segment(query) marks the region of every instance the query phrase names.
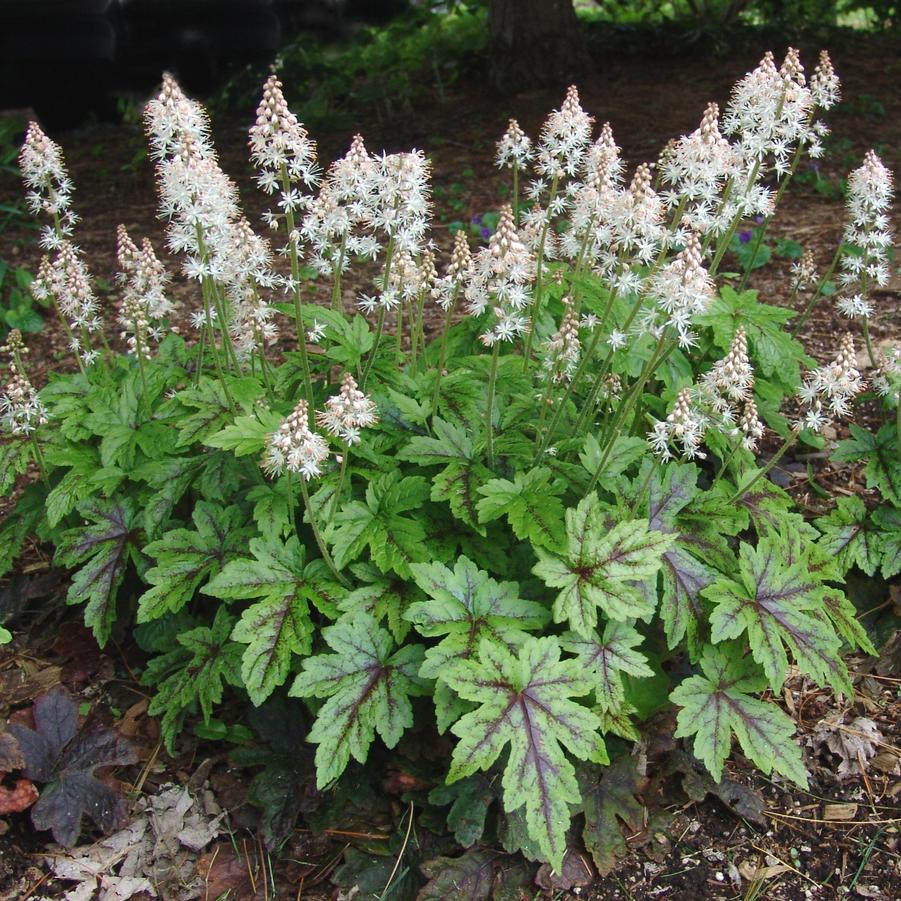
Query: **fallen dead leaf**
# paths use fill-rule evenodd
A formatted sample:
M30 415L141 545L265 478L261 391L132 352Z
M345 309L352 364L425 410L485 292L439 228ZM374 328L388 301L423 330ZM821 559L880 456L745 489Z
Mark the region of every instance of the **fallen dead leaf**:
M781 865L759 866L749 861L743 861L738 866L738 870L743 879L749 882L767 880L791 871L791 868L785 865Z
M857 814L858 806L856 803L833 803L824 805L824 818L828 820L838 820L847 821L854 820Z

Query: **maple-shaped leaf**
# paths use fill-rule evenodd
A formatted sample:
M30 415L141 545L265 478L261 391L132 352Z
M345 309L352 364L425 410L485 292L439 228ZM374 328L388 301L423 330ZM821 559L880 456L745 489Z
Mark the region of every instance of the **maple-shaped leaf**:
M584 814L583 838L586 850L590 853L600 875L606 876L615 868L617 858L626 855L627 848L620 821L627 826L631 835L640 832L644 824L645 807L636 797L642 792L647 780L638 773L634 759L628 755L619 758L599 773L597 768L579 767L578 778L582 800L578 809Z
M93 447L73 446L66 446L61 448L51 448L45 455L46 461L56 467L67 467L68 470L49 492L46 501L46 512L48 523L54 527L74 509L77 503L96 492L96 486L92 480L101 467L97 449Z
M704 764L718 783L722 779L723 765L730 753L733 734L737 738L744 754L767 775L774 770L805 789L808 783L800 749L792 739L795 729L793 721L775 704L752 697L767 688L767 679L761 675L750 659L742 656L741 647L731 644L724 647L707 646L700 660L701 674L692 676L680 683L670 694L670 700L682 709L678 712L676 738L694 737L693 752Z
M200 584L216 575L227 562L242 552L254 531L245 525L245 516L238 506L223 507L200 500L195 507L192 515L194 530L181 528L168 531L158 540L144 547L144 554L156 561L156 565L146 571L145 580L153 586L140 597L138 604L137 623L145 623L169 613L175 613L191 600Z
M339 569L358 558L367 545L373 562L384 572L392 570L404 578L410 578L410 563L423 561L430 556L425 543L426 533L421 521L403 514L419 507L429 494L428 483L420 476L403 477L398 469L372 480L367 487L365 502L354 501L344 504L336 515L328 537L333 546L334 562Z
M859 497L839 497L835 509L829 514L816 520L816 525L822 535L818 543L824 551L836 560L843 576L852 566L856 565L871 577L879 566L881 553L881 542L879 534L871 525L865 504Z
M180 406L190 411L178 418L179 429L177 443L179 447L186 447L196 442L201 442L233 422L234 414L223 384L219 379L203 376L197 385L180 391L175 399ZM248 414L252 412L255 402L265 393L263 385L255 378L226 376L229 392L234 401Z
M176 640L179 647L150 661L142 677L142 685L157 685L157 692L149 706L148 713L152 716L161 716L161 730L166 747L171 753L185 717L199 705L205 722L209 722L214 706L221 702L225 685L241 686L240 666L242 646L229 640L235 622L223 606L219 608L210 627L200 626L177 635Z
M279 414L268 409L256 408L253 415L237 416L234 422L206 438L202 443L209 447L233 451L234 455L238 457L261 453L268 439L280 426L282 418Z
M204 456L179 457L173 455L163 460L151 461L140 465L130 472L129 477L135 481L145 481L154 491L144 505L144 531L149 538L155 538L170 519L173 509L196 479L204 461Z
M570 821L570 805L581 801L574 768L563 749L579 759L601 762L607 760L596 715L572 699L590 693L593 683L576 660L560 660L560 646L557 639L528 637L515 654L499 643L483 640L477 660L459 660L448 666L442 678L463 698L480 705L451 726L458 739L447 780L452 782L493 766L507 744L510 749L503 775L504 807L509 813L524 807L528 832L548 861L559 870L566 847L566 834Z
M293 654L309 654L314 629L309 614L310 603L331 617L336 614L335 600L344 590L336 584L323 560L306 561L305 548L295 535L285 541L272 538L251 540L249 547L252 558L233 559L203 589L203 593L228 601L259 599L244 611L231 636L233 640L248 645L243 653L241 671L243 682L253 703L258 706L288 677Z
M823 609L820 619L831 625L851 648L859 648L868 654L877 655L877 650L872 643L869 636L858 618L858 612L851 601L847 597L842 590L831 585L826 585L822 599Z
M711 638L714 643L737 638L746 632L753 657L762 667L773 689L780 691L787 674L789 662L786 648L791 651L798 667L821 684L827 682L837 691L849 696L853 694L846 668L839 653L840 642L833 629L819 616L823 611L824 585L804 558L791 560L790 541L773 533L765 533L755 547L743 542L740 548L739 581L722 577L703 591L704 595L715 604L710 617Z
M299 814L306 805L311 773L312 753L304 744L307 726L295 703L277 695L248 713L249 722L260 743L236 748L228 755L231 764L242 769L262 767L253 777L247 790L247 801L260 810L259 832L269 850L274 850L281 846L287 837L295 828Z
M854 423L848 424L852 438L839 442L831 458L835 462L855 462L859 460L867 460L864 472L868 488L878 490L882 497L901 507L901 448L894 423L889 422L883 425L875 435Z
M549 586L562 589L555 600L553 610L555 622L568 621L572 630L588 639L596 627L598 607L610 619L621 621L649 616L655 610L656 598L649 598L635 584L655 575L660 567L663 553L672 545L675 536L649 529L646 521L638 519L621 522L610 528L596 493L584 497L577 507L566 511L567 549L561 554L553 554L540 547L535 548L539 561L532 570Z
M82 818L85 814L103 831L109 833L122 825L126 810L125 799L93 775L98 767L132 764L138 759L134 748L115 731L98 727L77 730L77 706L64 689L58 686L36 700L34 707L35 731L20 724L10 724L7 729L15 737L24 760L23 775L36 782L45 783L39 799L32 809L31 817L36 830L51 830L56 841L69 848L75 844L81 831Z
M491 477L491 472L474 457L472 440L465 430L436 417L431 427L436 437L415 436L397 454L397 459L415 462L423 466L444 465L443 469L433 479L430 496L433 501L447 500L454 516L484 536L485 528L479 521L477 506L480 497L477 489Z
M536 547L558 550L565 545L564 508L557 494L562 493L562 489L553 484L551 471L544 467L537 467L525 473L516 473L512 482L505 479L492 479L478 489L483 498L477 503L479 522L486 523L505 515L517 538L530 541Z
M642 635L628 622L607 622L602 636L595 631L587 638L574 633L568 633L561 638L561 644L564 649L575 654L580 665L595 677L594 688L599 707L604 712L615 712L621 710L626 700L621 674L625 673L638 677L651 677L655 673L647 664L647 658L634 649L644 641Z
M78 506L79 513L89 522L85 526L67 530L58 538L55 563L68 567L80 567L73 575L67 598L68 605L86 603L84 618L85 624L92 629L98 644L104 647L116 617L116 596L130 558L138 565L141 560L139 552L139 527L140 515L133 498L125 498L107 500L91 499Z
M419 869L429 881L421 888L416 896L416 901L445 901L450 898L460 901L487 901L494 897L496 871L501 868L500 854L488 850L470 849L460 856L454 857L439 856L420 864Z
M245 493L247 500L254 503L253 518L263 538L286 538L294 532L295 526L293 516L297 498L291 495L299 495L295 485L285 476L269 484L255 486Z
M411 604L405 615L421 635L431 638L445 636L438 644L427 651L421 673L426 678L439 678L444 667L456 659L469 659L477 652L484 638L512 648L524 638L526 631L539 628L549 620L549 614L545 607L535 602L521 599L518 584L514 582L497 582L466 557L460 556L451 570L440 563L414 564L411 568L415 583L429 596L428 600Z
M710 563L711 558L730 554L724 538L710 529L708 524L722 523L722 516L697 518L693 521L679 516L698 494L697 479L700 471L693 464L669 464L662 475L657 467L647 488L648 528L674 536L673 544L664 551L660 573L661 582L660 611L669 648L674 648L685 638L692 656L697 656L706 620L700 593L717 578L718 572ZM645 485L646 472L644 468L635 481ZM656 588L656 576L650 586Z
M146 403L141 399L144 393L139 372L133 371L114 386L95 389L89 397L89 403L92 411L84 420L87 427L100 438L100 460L103 467L118 466L127 471L134 467L140 455L152 460L164 457L176 447L176 431L164 422L148 418ZM147 401L152 402L162 389L163 383L158 378L151 386Z
M600 474L599 478L610 479L623 473L637 460L647 452L647 442L643 438L622 435L617 436L609 453L602 450L598 441L594 434L590 433L585 438L583 451L579 455L579 460L586 471L593 477L604 460L604 467ZM605 485L604 480L599 483Z
M290 696L327 698L319 710L308 740L318 745L315 758L318 784L322 788L341 775L352 757L361 763L365 761L371 744L377 732L389 749L395 747L406 729L413 725L413 713L409 697L428 693L428 685L418 676L423 657L422 645L408 644L395 651L392 636L365 613L347 614L333 625L322 630L322 636L334 653L317 655L304 660L302 673L297 676L289 692Z
M365 612L380 622L384 622L398 644L402 643L412 627L411 622L403 616L410 604L423 598L423 594L413 582L401 578L393 574L383 574L374 565L367 563L357 563L349 567L355 578L364 583L356 588L344 594L338 602L338 609L343 613Z
M524 638L527 630L539 628L549 620L548 610L540 604L519 598L519 585L513 582L497 582L463 555L455 564L453 571L439 563L412 565L412 574L418 586L429 596L429 600L412 604L405 615L424 637L445 636L437 645L428 649L421 671L423 677L440 679L444 669L451 661L473 657L484 637L512 648ZM439 732L443 733L453 721L470 708L439 682L434 697Z
M804 354L802 345L791 336L784 326L795 314L792 310L759 302L756 291L750 290L739 293L725 285L718 296L704 313L694 319L697 325L712 327L715 345L724 351L728 349L738 328L744 327L748 341L749 353L756 370L767 376L776 376L787 390L795 388L800 384L799 363L813 366L813 361Z
M0 578L9 571L20 552L26 540L35 530L46 515L45 506L46 491L43 485L32 484L26 485L14 507L6 511L0 522Z

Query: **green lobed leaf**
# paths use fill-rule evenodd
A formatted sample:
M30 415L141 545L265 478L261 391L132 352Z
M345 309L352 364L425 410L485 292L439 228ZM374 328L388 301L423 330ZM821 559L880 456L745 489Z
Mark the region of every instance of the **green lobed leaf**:
M837 691L849 696L853 693L847 671L839 653L839 641L833 629L816 614L823 613L824 586L804 558L790 561L791 545L783 536L768 533L762 536L756 548L745 543L741 543L739 564L740 582L722 577L703 591L704 595L715 604L710 617L711 638L714 643L737 638L746 632L753 657L762 666L773 689L780 691L788 671L787 649L791 651L799 668L823 685L826 681Z
M588 639L574 633L567 633L561 639L562 648L576 655L581 666L595 677L594 690L601 712L613 712L621 710L626 702L623 684L623 672L638 677L652 677L655 673L647 664L647 658L634 649L643 642L643 637L630 623L611 621L606 626L602 637L595 630Z
M203 443L209 447L233 451L237 457L261 453L269 436L279 429L282 417L273 411L264 409L257 409L254 414L236 417L234 422L215 433L206 437Z
M242 552L253 531L245 525L245 515L238 506L223 507L200 500L192 513L194 530L179 528L168 531L160 539L149 544L144 549L144 554L157 563L145 573L145 580L152 586L138 599L137 623L144 623L179 610L192 599L201 583L216 575L226 563Z
M14 438L10 441L0 445L0 496L5 496L13 487L18 476L26 471L31 454L31 447L29 441Z
M899 448L896 430L893 423L885 423L875 435L852 422L849 427L852 438L839 442L831 458L835 462L854 462L861 459L866 461L865 472L867 487L878 490L883 497L897 506L901 506L901 448Z
M818 518L815 522L818 529L822 533L818 543L826 553L836 560L843 575L855 564L868 575L872 577L879 565L881 549L878 533L870 527L866 506L859 497L840 497L834 510L826 516Z
M568 621L572 630L588 639L596 627L598 607L610 619L621 621L651 616L657 601L641 592L635 583L655 576L661 564L662 554L673 544L674 536L649 529L646 521L637 519L620 522L610 529L596 493L583 498L576 508L566 511L568 549L561 555L552 554L540 547L535 549L539 560L532 571L549 586L561 589L553 605L554 622Z
M635 834L641 830L645 821L645 808L637 798L647 781L638 774L634 759L627 755L620 758L599 773L597 768L580 767L578 776L582 800L579 808L584 815L583 841L601 876L609 875L616 867L617 858L625 856L627 848L619 820L629 828L630 833Z
M224 608L220 606L210 627L200 626L177 635L178 648L151 660L142 678L142 685L157 685L157 691L148 708L150 716L161 716L161 731L167 750L172 753L175 740L180 733L185 716L199 705L205 722L209 722L214 707L221 702L226 684L241 687L240 666L240 646L228 640L235 621Z
M737 737L744 754L767 775L774 770L804 788L809 785L799 746L792 739L795 729L793 721L774 704L762 701L752 696L765 688L767 683L759 674L749 659L741 657L741 649L733 645L725 647L706 646L700 662L703 675L693 675L681 683L670 693L670 699L682 709L678 712L676 737L685 738L694 736L693 752L705 765L717 782L722 779L723 765L730 753L733 734Z
M581 800L574 769L563 750L580 759L603 760L604 754L597 716L571 698L588 694L593 686L576 660L560 660L560 646L557 639L528 637L515 655L501 645L483 639L478 660L458 660L448 667L443 679L463 698L480 705L453 724L452 731L459 739L453 753L448 783L491 768L507 745L510 749L503 773L504 807L508 814L524 808L528 834L552 866L559 871L566 848L566 832L571 819L570 807Z
M327 699L319 711L308 739L318 746L315 757L318 787L322 788L340 776L347 766L351 757L362 763L366 760L371 743L377 733L389 748L396 746L406 729L413 725L413 715L409 697L427 693L427 686L418 676L424 649L419 645L406 645L395 651L392 637L365 613L347 614L333 625L322 630L322 637L335 653L318 655L304 659L303 670L294 681L289 694L296 697L318 697Z
M327 615L335 616L335 600L343 590L334 581L322 559L305 562L305 549L295 535L285 541L272 538L251 540L249 546L252 557L232 560L202 589L204 593L227 601L260 599L244 611L231 636L233 640L246 645L242 655L241 676L252 702L258 706L279 686L285 682L289 674L293 655L309 654L314 629L309 614L310 602Z
M878 536L881 570L883 578L888 579L892 578L901 572L901 509L894 506L884 505L873 511L873 523L879 530Z
M425 529L419 520L402 514L420 506L430 492L425 478L418 476L403 477L398 469L372 480L367 487L365 502L352 501L342 506L328 532L328 539L333 545L333 555L336 566L341 569L354 560L368 547L372 560L383 572L393 571L405 578L410 578L410 564L426 560L429 555L425 542Z
M477 490L484 498L477 503L479 522L487 523L505 514L517 538L530 541L534 546L557 550L565 546L564 511L562 503L557 496L562 490L552 485L550 469L538 467L524 473L516 473L512 482L505 479L492 479Z
M91 628L99 645L103 647L108 639L116 616L116 596L130 558L137 558L137 546L139 513L132 498L127 497L117 500L87 500L79 506L79 513L88 521L87 525L65 531L57 542L55 562L68 567L81 567L73 574L66 600L68 604L86 604L84 619L86 625Z

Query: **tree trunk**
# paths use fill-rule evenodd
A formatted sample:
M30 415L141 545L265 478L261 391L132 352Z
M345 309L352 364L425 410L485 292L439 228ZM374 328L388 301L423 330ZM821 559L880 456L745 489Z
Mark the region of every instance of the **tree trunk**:
M557 87L564 86L584 73L587 66L588 56L572 0L490 0L488 16L491 63L490 78L493 88L507 92L539 87Z

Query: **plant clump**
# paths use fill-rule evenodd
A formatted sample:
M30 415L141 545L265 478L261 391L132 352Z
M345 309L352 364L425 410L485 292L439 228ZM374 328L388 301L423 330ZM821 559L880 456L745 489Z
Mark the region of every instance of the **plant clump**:
M169 246L196 291L180 312L167 298L168 277L151 244L118 229L119 309L106 323L77 237L74 191L59 147L32 124L20 157L31 209L44 218L44 260L32 290L54 304L79 368L51 373L39 392L27 378L22 337L13 332L2 349L10 375L0 397L0 490L22 489L0 532L0 571L9 570L30 534L54 549L56 563L73 571L68 594L101 644L129 629L150 659L142 675L170 751L191 717L209 718L239 697L309 722L320 788L416 730L447 734L446 791L469 791L485 773L497 781L506 844L561 870L572 816L590 817L589 789L663 702L678 707L678 731L717 781L735 743L762 770L806 786L807 773L792 721L774 701L792 668L826 690L852 695L844 651L873 648L841 586L850 566L897 574L900 485L897 423L890 417L875 435L855 425L834 458L865 461L865 480L885 497L879 508L848 498L813 526L767 475L797 443L822 448L824 426L851 418L865 385L852 334L841 339L832 362L818 365L789 330L796 311L768 304L722 265L738 231L758 215L761 237L803 156L818 156L840 85L825 54L809 83L794 49L780 66L770 53L736 87L724 111L708 104L697 130L670 143L656 166L643 161L629 173L608 123L597 130L573 86L532 142L513 120L497 146L497 165L513 179L510 197L485 245L473 249L460 231L445 262L431 230L431 164L423 151L373 154L357 134L343 158L325 166L274 76L267 80L249 143L260 186L272 200L262 236L242 213L237 187L219 167L206 111L168 76L144 113ZM886 412L898 410L898 356L874 357L866 324L886 271L891 176L872 151L850 180L848 227L831 269L819 278L807 253L792 272L795 293L809 290L806 318L836 267L844 290L838 307L860 319L873 364L871 379ZM342 280L357 263L376 273L352 310L345 310ZM311 276L328 284L330 305L307 304L303 284ZM126 577L138 588L135 620L122 596Z

